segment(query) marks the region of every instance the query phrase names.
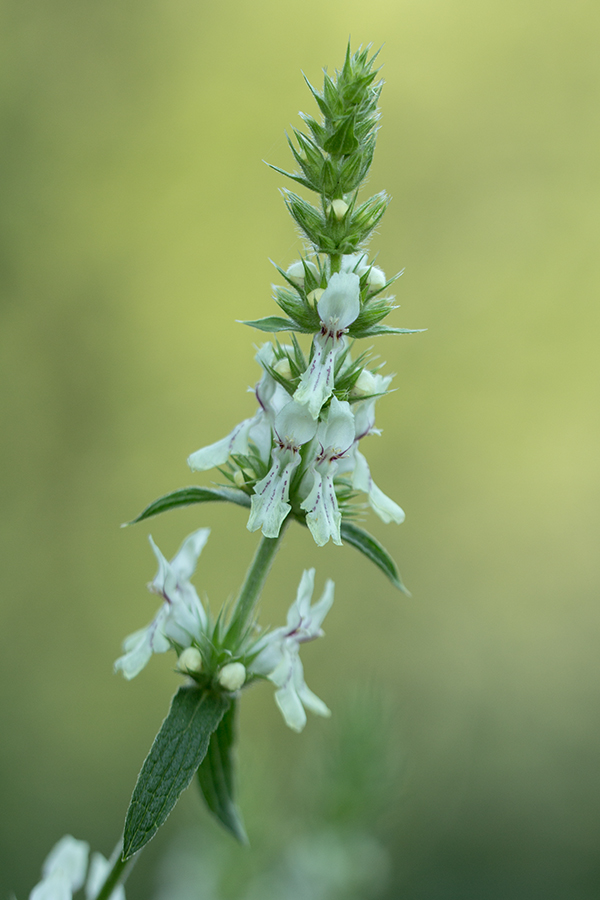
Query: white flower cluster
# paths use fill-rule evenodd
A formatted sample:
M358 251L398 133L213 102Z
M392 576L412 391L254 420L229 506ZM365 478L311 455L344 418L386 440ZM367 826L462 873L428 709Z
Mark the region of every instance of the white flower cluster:
M347 349L346 331L360 313L360 277L367 272L375 291L385 284L383 272L362 262L363 256L343 257L341 272L332 275L316 302L321 328L314 338L312 356L292 396L274 376L273 372L284 375L289 371L288 358L277 358L274 346L268 342L261 347L256 358L265 371L255 390L259 408L254 416L237 425L228 436L193 453L187 461L193 470L200 471L223 465L234 455L247 456L253 445L268 471L253 487L248 529L254 531L261 529L264 536L275 539L294 502L306 515L306 522L317 544L321 547L331 539L341 545L341 515L338 499L340 476L355 490L366 492L371 506L385 523L404 521L403 510L379 489L372 479L367 461L358 448L359 440L376 432L374 411L376 399L387 390L392 378L362 369L351 391L352 403L333 396L337 364L341 353L346 352L337 374L341 376L351 363ZM301 271L291 268L294 279L301 279ZM289 497L293 485L294 497Z
M78 840L66 834L53 848L43 864L42 871L42 880L30 891L29 900L72 900L73 895L85 884L85 900L95 900L102 887L111 868L111 863L101 854L96 852L92 854L88 868L89 846L87 842ZM111 900L125 900L125 889L119 885L112 891Z
M163 602L151 623L125 639L123 648L125 652L115 663L115 670L121 670L127 679L132 679L144 668L153 653L162 653L174 647L179 651L178 668L182 673L193 675L203 671L203 658L199 648L211 640L207 614L190 579L209 534L209 529L200 529L187 537L170 564L150 537L150 542L159 563L158 573L149 586L150 591L163 597ZM300 732L306 723L305 707L318 715L329 716L329 711L323 702L307 688L299 655L300 645L323 635L320 625L333 602L334 584L329 580L318 603L311 607L315 569L303 572L296 599L289 609L286 626L265 634L248 646L248 654L251 660L247 669L240 660L228 662L215 673L219 687L231 692L239 690L247 680L248 675L266 677L278 687L275 697L287 725ZM48 900L44 893L33 900Z

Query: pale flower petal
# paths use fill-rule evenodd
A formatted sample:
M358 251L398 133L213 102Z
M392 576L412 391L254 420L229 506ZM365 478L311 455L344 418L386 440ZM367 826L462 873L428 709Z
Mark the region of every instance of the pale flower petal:
M201 528L192 533L185 539L176 555L172 560L170 564L171 569L179 584L190 579L195 570L199 556L203 549L210 535L210 528Z
M311 440L317 430L317 424L307 410L292 400L282 408L275 419L274 430L277 444L272 453L272 465L267 475L256 484L251 501L251 511L247 525L248 530L255 531L261 528L265 537L274 538L278 536L283 522L290 511L289 492L293 472L300 463L300 447Z
M30 893L29 900L72 900L73 892L68 878L60 872L55 872L45 878L34 887Z
M73 892L77 891L84 883L88 860L89 846L86 842L77 840L70 835L66 835L56 844L47 857L42 868L42 881L35 886L30 894L30 900L71 900Z
M401 524L405 520L405 515L401 507L383 493L373 481L367 461L363 454L355 450L355 465L352 482L355 489L363 491L367 493L369 504L386 525L393 521L397 524Z
M355 429L354 418L348 402L338 400L334 397L331 402L326 421L321 424L317 432L317 441L321 448L314 460L309 471L313 476L313 482L310 492L300 505L306 512L306 522L317 545L322 546L332 539L337 546L342 544L340 533L341 519L334 484L334 477L338 468L339 460L344 459L354 442Z
M163 597L164 601L150 624L145 628L137 631L126 638L123 644L124 653L114 664L115 671L121 670L126 679L131 680L145 667L153 653L163 653L170 649L172 640L184 648L190 646L193 640L198 640L207 627L207 615L189 578L194 572L198 558L210 534L210 529L198 529L186 538L170 564L149 535L149 540L158 562L158 572L148 588L153 592Z
M283 716L285 722L290 728L298 733L302 731L306 724L307 718L301 701L298 694L293 685L290 683L285 687L281 688L275 692L275 700Z
M205 471L224 464L232 453L247 454L249 449L248 442L250 430L256 423L260 410L256 415L243 421L236 426L229 435L214 443L200 449L189 456L187 461L192 471Z
M360 279L355 273L334 273L330 278L326 289L318 302L317 309L322 322L330 332L341 331L345 329L358 317L360 310Z
M274 538L278 536L282 525L291 508L288 502L289 490L292 474L300 460L293 457L287 464L284 459L274 458L273 464L268 474L255 485L255 492L251 499L251 510L247 525L248 531L255 531L262 528L262 532L265 537Z
M368 496L369 504L385 524L392 522L400 525L405 519L405 514L401 507L390 498L382 492L376 484L372 481L372 486Z
M313 487L308 496L301 504L301 508L306 511L306 523L317 545L324 546L331 538L336 545L342 545L340 533L341 519L334 487L332 474L322 475L315 470Z
M249 668L256 674L266 676L276 685L275 699L289 727L300 732L306 723L305 707L318 715L327 716L329 711L325 704L305 685L303 668L299 655L300 645L323 635L321 624L333 601L334 583L328 579L322 597L314 606L310 605L314 584L315 569L304 571L295 600L288 612L286 626L262 637L259 642L261 650Z
M314 337L314 350L313 357L308 367L301 377L300 383L294 394L294 400L300 404L306 404L313 418L317 419L322 407L333 391L334 385L334 372L335 354L342 344L343 338L337 342L327 336L319 334Z
M327 287L318 301L317 308L322 325L320 333L315 336L313 343L313 356L308 367L302 375L294 396L296 402L307 406L313 418L317 419L322 406L331 395L334 387L334 367L336 355L344 345L344 333L360 312L360 281L358 276L350 272L333 273Z

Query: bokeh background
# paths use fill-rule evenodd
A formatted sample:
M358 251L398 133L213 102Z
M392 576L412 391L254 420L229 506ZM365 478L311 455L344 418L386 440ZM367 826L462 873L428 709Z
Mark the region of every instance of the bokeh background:
M190 452L222 435L253 410L254 334L234 320L271 314L269 257L286 267L301 247L277 190L285 181L260 161L290 166L284 131L314 106L300 72L318 85L322 66L340 66L347 40L384 46L383 124L369 188L389 190L394 200L371 247L388 274L404 267L393 324L429 329L424 335L378 339L376 350L396 374L397 392L378 404L382 436L366 447L375 478L408 512L402 527L366 523L396 557L413 599L401 596L350 547L317 549L303 529L290 529L264 598L264 619L277 625L292 598L302 567L317 564L319 584L333 576L338 589L325 640L306 649L307 681L335 712L330 723L312 718L301 737L286 731L267 686L245 695L242 714L241 795L254 851L231 850L230 869L293 852L314 821L300 802L328 782L307 774L300 790L290 773L309 772L312 755L335 759L329 740L353 747L352 729L339 729L348 709L386 708L372 726L379 737L366 755L386 786L385 801L353 809L353 823L386 851L389 867L378 896L409 899L590 900L600 895L598 508L598 116L600 8L594 0L404 0L275 2L160 0L3 0L1 13L2 447L0 690L2 732L0 897L26 897L52 844L68 831L108 854L118 836L134 779L178 681L167 657L159 657L130 685L110 671L123 637L149 620L155 604L144 588L156 568L143 525L123 531L118 526L163 492L195 482L184 461ZM192 528L210 524L214 533L200 561L196 583L216 607L235 592L256 541L240 508L206 507L175 512L151 523L152 534L169 557ZM204 852L222 839L190 791L129 881L130 900L153 898L171 842ZM190 899L204 897L200 875Z

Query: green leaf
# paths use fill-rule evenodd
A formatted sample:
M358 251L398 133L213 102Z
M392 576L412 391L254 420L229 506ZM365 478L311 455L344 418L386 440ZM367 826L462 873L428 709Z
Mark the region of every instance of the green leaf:
M377 324L363 329L352 332L351 336L357 339L388 334L405 334L422 333L428 329L418 329L396 328Z
M341 525L341 537L361 552L375 564L390 580L394 586L409 596L411 596L401 579L396 563L384 547L371 535L351 522L343 521Z
M296 331L302 333L313 333L289 319L277 316L269 316L258 320L253 320L241 321L241 323L258 329L264 332L274 333L284 331Z
M182 792L189 784L207 752L211 735L217 728L229 706L229 698L208 689L202 689L195 686L180 688L173 698L169 712L160 729L138 776L126 818L123 845L123 860L128 859L148 843L167 818Z
M233 699L230 706L211 738L207 753L197 772L200 789L209 809L221 823L240 843L247 844L248 840L240 815L234 800L235 786L233 752L235 740L237 701Z
M158 514L183 506L205 502L231 502L249 508L251 504L250 496L240 490L226 487L212 488L206 487L190 486L175 491L161 497L150 504L135 518L125 525L131 525Z

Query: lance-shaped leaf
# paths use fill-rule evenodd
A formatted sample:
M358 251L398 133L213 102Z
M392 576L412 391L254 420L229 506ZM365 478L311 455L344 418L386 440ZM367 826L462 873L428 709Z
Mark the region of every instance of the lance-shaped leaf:
M427 329L418 329L396 328L378 324L362 329L363 330L357 329L351 332L351 336L357 339L368 337L390 334L411 334L424 332Z
M284 331L294 331L302 333L312 333L313 329L304 328L290 319L277 316L270 316L257 320L249 320L241 321L241 323L265 332L274 333Z
M211 736L218 726L229 706L229 698L212 690L195 687L180 687L173 699L169 712L160 729L138 776L126 818L123 843L123 859L127 860L147 844L167 818L183 791L189 784L206 754Z
M229 708L211 738L207 753L198 770L198 780L201 792L209 809L227 830L241 843L248 844L248 839L234 799L235 784L233 755L236 732L237 700L233 699Z
M135 524L143 520L172 509L197 503L210 502L229 502L249 508L251 504L250 497L242 491L234 488L222 487L215 488L190 486L175 491L161 497L150 504L135 518L124 526Z
M349 521L342 521L340 532L342 539L356 548L374 563L390 580L393 585L410 597L410 593L402 582L396 563L386 549L370 534Z

